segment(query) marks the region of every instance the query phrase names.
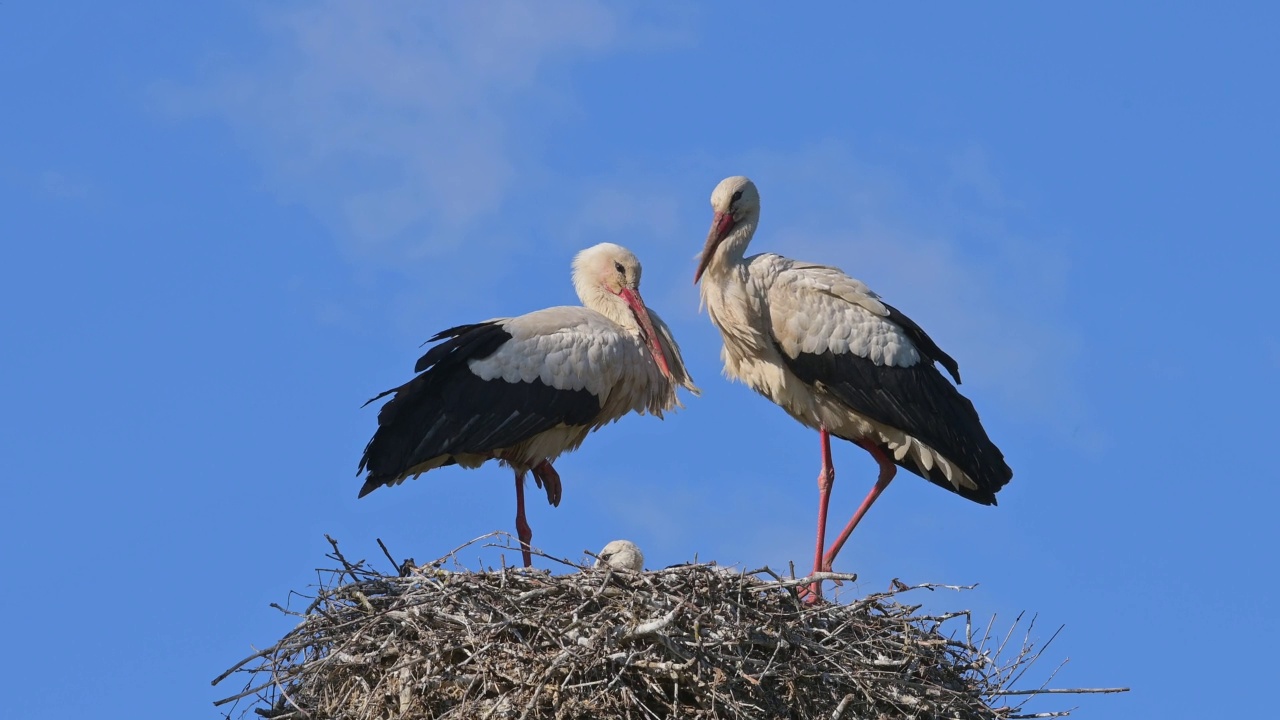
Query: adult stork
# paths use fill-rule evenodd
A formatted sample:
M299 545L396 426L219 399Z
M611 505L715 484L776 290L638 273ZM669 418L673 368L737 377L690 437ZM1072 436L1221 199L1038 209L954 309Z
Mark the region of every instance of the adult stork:
M995 493L1011 480L1012 472L982 426L973 405L934 366L939 362L959 385L958 365L914 322L864 285L833 267L801 262L770 253L743 257L758 224L760 208L757 187L746 177L734 176L720 182L712 194L713 222L695 274L705 308L723 337L724 372L775 402L801 423L819 432L821 449L820 496L814 572L828 570L847 538L901 467L967 499L986 505L996 505ZM824 553L828 503L834 477L830 446L831 434L865 448L880 466L878 480L830 549Z
M515 317L458 326L438 333L429 342L439 342L417 361L415 378L368 401L392 395L379 412L377 429L365 450L357 472L369 471L359 494L360 498L385 485L395 485L433 469L454 464L473 469L492 459L514 469L517 507L516 522L525 567L531 566L531 531L524 511L524 477L530 472L552 506L559 506L562 483L552 464L562 453L576 449L589 433L632 412L659 415L680 405L675 391L678 384L698 394L668 327L643 301L639 291L641 266L634 253L616 244L603 243L581 251L573 260L573 283L583 305L550 308Z

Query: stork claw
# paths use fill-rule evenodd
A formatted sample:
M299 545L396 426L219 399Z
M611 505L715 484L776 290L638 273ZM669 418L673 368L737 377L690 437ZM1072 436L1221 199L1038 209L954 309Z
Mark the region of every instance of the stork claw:
M548 503L557 508L562 498L562 486L560 477L549 461L545 460L530 469L539 488L544 488L547 496Z

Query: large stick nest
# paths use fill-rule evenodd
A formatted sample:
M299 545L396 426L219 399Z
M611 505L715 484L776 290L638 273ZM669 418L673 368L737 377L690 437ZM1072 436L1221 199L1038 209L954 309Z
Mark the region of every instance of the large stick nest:
M241 672L248 675L244 691L217 704L251 698L253 711L266 718L374 719L584 718L946 718L958 720L1033 717L1003 703L1010 685L1038 655L1025 639L1000 660L1009 637L991 637L989 625L974 632L967 611L932 615L898 601L903 593L943 587L922 585L869 596L847 604L805 604L796 591L805 581L778 577L770 571L740 572L708 564L690 564L649 572L585 567L561 560L571 572L555 576L546 571L509 568L473 572L457 568L454 554L423 567L402 566L399 575L386 575L342 557L335 542L331 558L339 562L302 613L280 608L302 620L276 645L245 659L213 682Z

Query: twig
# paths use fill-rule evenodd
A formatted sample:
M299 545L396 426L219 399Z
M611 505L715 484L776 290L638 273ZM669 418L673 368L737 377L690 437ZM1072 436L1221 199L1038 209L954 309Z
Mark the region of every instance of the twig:
M1114 688L1050 688L1026 690L998 690L987 693L988 695L995 696L1038 695L1043 694L1107 694L1128 692L1132 690L1127 687L1116 687Z
M246 657L233 665L228 669L211 681L211 685L215 686L220 682L253 660L266 656L275 651L279 647L279 643L266 649L254 653Z
M857 696L851 693L844 696L832 714L831 720L841 720L847 708Z
M631 631L623 634L623 639L634 639L641 636L656 633L670 625L686 606L682 603L661 618L643 623L637 626Z
M384 543L380 538L375 538L378 545L384 555L390 562L393 568L395 568L399 571L402 567L402 564L397 562Z

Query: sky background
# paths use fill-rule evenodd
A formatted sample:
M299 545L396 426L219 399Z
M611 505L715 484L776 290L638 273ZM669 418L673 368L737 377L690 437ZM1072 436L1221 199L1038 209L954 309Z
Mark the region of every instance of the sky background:
M709 192L723 176L746 173L761 187L763 219L752 248L840 266L912 317L960 362L967 392L1016 473L994 508L979 507L902 472L840 555L836 569L861 574L843 597L886 589L890 581L980 584L972 593L922 598L938 609L968 608L1004 627L1020 612L1038 613L1037 639L1065 624L1039 672L1068 657L1055 686L1132 686L1132 694L1034 702L1038 710L1079 706L1078 718L1199 718L1250 712L1253 691L1276 685L1277 469L1280 339L1275 292L1280 226L1278 9L1271 5L999 3L910 10L830 2L787 11L740 3L613 3L609 2L0 3L0 448L7 478L0 490L0 611L8 620L0 680L9 717L218 717L210 702L240 688L208 681L293 625L267 606L314 582L332 534L351 557L382 561L374 538L423 562L483 533L514 528L510 471L445 469L357 501L356 463L376 421L364 400L409 378L423 339L452 325L576 302L567 269L575 251L604 240L629 246L644 262L644 298L670 323L704 395L664 420L629 416L558 461L565 497L557 509L530 495L535 545L572 559L622 536L640 544L652 569L697 558L753 567L812 558L819 439L770 403L720 375L719 334L699 310L693 263L710 223ZM841 524L874 481L875 465L862 449L838 443L832 517ZM474 551L468 563L499 562L496 551Z

